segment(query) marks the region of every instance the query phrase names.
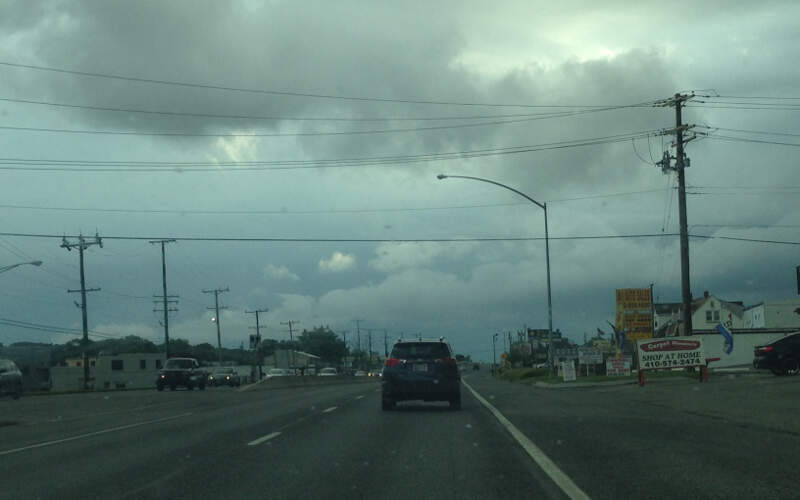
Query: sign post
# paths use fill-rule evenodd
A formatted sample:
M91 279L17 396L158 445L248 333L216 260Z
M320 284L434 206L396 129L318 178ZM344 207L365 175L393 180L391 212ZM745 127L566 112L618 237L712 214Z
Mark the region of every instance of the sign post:
M703 349L702 338L698 337L690 337L686 338L676 338L641 340L637 341L638 377L640 386L645 386L645 371L689 367L699 367L701 371L701 382L705 375L706 363L706 357Z

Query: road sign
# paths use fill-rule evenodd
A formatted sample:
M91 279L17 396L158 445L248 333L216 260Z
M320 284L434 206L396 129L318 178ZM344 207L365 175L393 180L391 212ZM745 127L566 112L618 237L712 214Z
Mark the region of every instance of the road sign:
M623 357L611 357L606 360L606 374L612 376L623 376L631 374L631 358L627 356Z
M596 349L582 348L578 348L578 354L579 364L601 364L603 360L603 355L602 351Z
M575 381L576 379L576 371L574 361L570 360L571 361L565 361L561 362L561 369L564 382Z
M687 337L685 338L676 338L643 340L637 341L637 352L639 364L639 370L647 370L699 366L706 366L706 360L701 337Z

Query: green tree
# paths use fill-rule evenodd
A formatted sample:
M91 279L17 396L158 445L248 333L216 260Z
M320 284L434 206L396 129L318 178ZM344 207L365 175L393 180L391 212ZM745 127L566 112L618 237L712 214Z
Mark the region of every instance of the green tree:
M319 326L309 331L304 329L298 339L299 348L304 351L320 357L323 362L337 365L340 364L346 350L344 342L328 327Z

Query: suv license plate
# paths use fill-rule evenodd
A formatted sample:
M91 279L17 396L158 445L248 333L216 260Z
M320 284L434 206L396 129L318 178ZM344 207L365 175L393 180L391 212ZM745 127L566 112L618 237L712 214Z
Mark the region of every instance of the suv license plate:
M413 371L420 372L427 372L428 370L428 365L426 364L414 364L414 366Z

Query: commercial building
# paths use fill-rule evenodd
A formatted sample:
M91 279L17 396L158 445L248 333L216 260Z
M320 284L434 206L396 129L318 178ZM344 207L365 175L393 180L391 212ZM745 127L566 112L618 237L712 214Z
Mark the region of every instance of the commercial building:
M784 300L778 300L766 301L746 308L744 312L744 328L796 328L800 329L800 299L786 299Z
M90 366L90 385L96 390L119 389L130 389L154 387L159 370L163 368L166 359L164 353L126 353L117 355L105 354L98 355L94 366ZM83 366L69 366L51 367L52 390L57 391L66 391L81 390L83 386Z

